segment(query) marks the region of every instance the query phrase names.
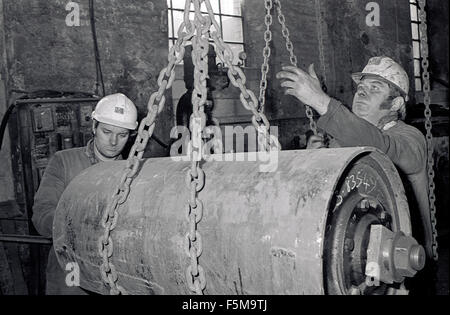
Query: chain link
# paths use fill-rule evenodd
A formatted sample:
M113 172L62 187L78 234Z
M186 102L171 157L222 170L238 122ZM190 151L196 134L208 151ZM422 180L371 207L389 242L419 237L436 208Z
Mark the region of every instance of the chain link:
M208 56L209 44L208 33L212 23L209 16L203 16L200 9L203 0L191 0L186 2L194 3L194 20L189 22L185 20L185 24L193 24L196 34L192 40L193 51L192 52L192 59L194 67L194 90L192 94L193 114L192 112L190 125L191 135L190 148L191 166L187 173L187 186L190 192L190 198L186 206L186 217L188 222L189 230L185 238L185 251L190 260L190 264L186 269L186 277L188 288L196 294L201 295L206 287L206 278L204 270L199 264L199 258L203 250L201 235L197 229L197 224L202 220L203 214L203 204L198 195L205 185L205 174L199 165L203 157L203 151L204 145L202 135L204 129L206 125L206 116L204 109L207 99ZM189 16L185 14L185 19Z
M132 182L139 169L140 163L149 140L153 133L156 124L155 119L162 111L164 107L166 99L164 95L166 90L171 88L175 78L175 65L180 63L183 59L185 50L183 45L193 35L193 31L187 23L182 23L178 31L178 39L176 43L170 50L168 56L168 65L160 72L157 83L159 87L158 91L152 94L147 105L148 112L146 117L142 120L138 129L138 135L128 157L125 169L113 196L110 203L107 206L101 220L101 225L105 229L103 235L99 237L98 246L99 253L102 259L102 263L100 269L101 276L104 282L110 287L110 295L127 294L126 290L118 284L118 277L115 266L110 260L114 251L114 246L111 234L118 222L118 212L119 206L127 200ZM188 32L183 32L185 28Z
M298 64L297 58L294 53L294 48L292 43L290 39L290 33L286 25L286 19L282 11L280 0L274 0L274 4L276 5L278 14L278 20L282 28L282 34L286 42L286 47L290 55L290 61L293 66L297 68L297 62ZM311 107L305 104L306 111L306 115L309 120L310 124L310 128L316 136L317 134L317 125L314 120L314 116L313 111Z
M237 66L233 65L233 53L230 47L226 45L221 36L221 30L216 20L209 0L204 0L206 5L208 14L214 28L210 34L216 46L216 51L219 58L228 68L228 76L233 86L240 89L240 99L243 105L247 110L251 111L253 115L252 122L258 133L258 142L261 149L267 152L273 150L281 151L281 146L276 136L270 134L270 124L266 116L262 111L258 110L258 100L255 94L246 87L246 77L241 68Z
M321 0L315 0L315 6L316 20L318 40L319 54L319 60L322 70L322 88L323 88L325 92L327 92L327 88L326 84L327 82L325 56L325 52L323 34L323 29L324 21L322 11Z
M282 11L281 1L277 0L273 0L276 6L278 14L278 20L282 28L282 34L286 42L286 47L290 55L290 61L293 66L297 67L298 60L294 53L294 48L293 44L290 39L290 34L289 30L286 25L286 19Z
M273 19L271 13L273 6L273 0L265 0L265 7L266 11L265 20L266 31L264 32L264 36L265 46L263 50L263 56L264 60L261 67L260 95L259 96L259 111L264 113L265 109L266 96L267 84L267 76L270 68L269 63L269 59L271 55L271 51L270 44L272 40L272 32L270 28L273 23Z
M431 92L429 68L429 54L427 30L427 17L425 9L426 5L426 0L418 0L419 8L420 26L421 55L422 53L422 68L423 72L422 74L425 112L425 119L426 135L428 154L427 163L429 187L429 199L432 230L432 242L433 258L436 262L438 259L437 225L435 202L436 199L434 189L435 191L434 176L435 178L433 152L433 145L432 124L431 120L432 116L431 105Z

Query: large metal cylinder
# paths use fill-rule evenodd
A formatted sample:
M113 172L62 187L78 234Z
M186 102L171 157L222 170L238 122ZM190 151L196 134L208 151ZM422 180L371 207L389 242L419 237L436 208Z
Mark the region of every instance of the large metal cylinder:
M371 148L344 148L334 149L279 152L277 172L262 173L258 162L228 162L207 162L203 165L206 175L206 186L199 194L204 204L204 215L197 227L203 238L203 252L198 261L206 273L207 284L205 294L348 294L365 280L365 261L371 226L379 223L394 232L402 231L408 236L411 232L409 212L401 181L395 167L387 157ZM133 182L127 201L120 206L118 224L112 233L114 251L111 259L117 269L119 284L131 294L190 294L185 277L186 268L190 262L183 247L188 229L185 209L189 194L185 181L190 162L176 162L168 158L146 160ZM86 170L72 181L65 191L59 203L53 226L54 247L61 266L76 262L80 266L81 285L84 289L108 295L109 289L102 281L99 268L102 262L98 249L98 241L104 230L100 224L105 208L116 190L126 161L101 163ZM384 284L376 289L362 289L361 293L395 293L395 289Z

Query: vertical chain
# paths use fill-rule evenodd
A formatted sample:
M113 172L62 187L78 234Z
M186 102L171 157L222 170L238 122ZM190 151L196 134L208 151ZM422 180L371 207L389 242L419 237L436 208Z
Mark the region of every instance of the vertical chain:
M319 55L319 59L322 70L322 76L323 80L322 84L322 88L326 91L327 76L326 75L327 72L326 69L324 45L323 32L324 19L323 18L321 2L323 0L315 0L315 9L316 19L317 31L318 39Z
M281 4L279 0L274 0L274 2L276 6L278 14L278 20L282 28L282 34L286 42L286 48L290 55L290 61L293 66L297 67L298 60L294 53L294 49L293 44L290 39L290 34L289 30L286 25L286 20L284 14L283 15Z
M265 7L266 11L265 20L266 31L264 32L264 36L265 46L263 50L263 56L264 60L261 69L260 93L259 98L259 111L264 113L266 99L267 81L267 76L270 68L269 64L269 60L271 53L270 42L271 44L272 38L271 26L273 23L273 19L271 13L273 6L273 0L265 0Z
M193 33L186 23L182 23L178 31L178 39L176 43L170 50L168 56L168 65L160 72L157 83L159 87L158 91L152 94L149 100L147 107L148 111L147 115L141 122L138 129L138 134L134 144L130 151L124 171L110 203L107 206L101 220L101 225L104 229L104 233L100 237L98 243L98 248L102 261L100 268L101 277L105 284L109 286L111 295L127 294L126 290L118 284L118 277L116 269L114 265L110 260L113 254L114 246L111 234L118 222L118 209L127 199L130 191L130 187L133 180L138 171L144 152L149 140L153 133L156 124L155 119L162 111L164 107L166 99L164 94L166 90L171 88L175 78L175 65L180 63L183 59L185 50L184 45L185 41L189 40ZM188 32L184 32L186 28Z
M282 9L281 5L280 0L273 0L277 8L278 16L278 20L282 28L282 34L286 42L286 47L290 55L290 61L293 66L297 67L297 62L298 64L297 58L294 53L294 48L292 43L290 39L290 33L286 25L286 20L284 14L282 13ZM316 136L317 134L317 125L314 119L314 115L311 107L305 104L306 111L306 115L310 122L310 128Z
M423 73L422 74L425 111L425 121L428 156L428 166L429 196L430 212L431 214L433 258L436 262L438 259L437 229L436 228L437 224L435 202L436 198L434 192L435 188L434 179L435 174L434 170L433 147L432 122L431 121L432 116L431 105L431 97L430 93L431 89L430 83L429 64L429 52L427 30L427 17L425 9L426 5L426 0L418 0L419 7L420 25L420 35Z
M190 124L191 136L190 146L191 166L187 173L186 181L190 194L190 198L186 206L186 215L189 226L189 230L185 238L185 251L190 260L190 264L186 270L186 278L189 289L196 294L201 295L206 286L206 278L204 270L199 264L198 260L203 251L201 235L197 229L197 225L201 220L203 216L203 204L198 195L205 185L205 175L200 166L204 146L203 141L202 134L206 124L206 116L204 110L207 99L208 54L209 46L208 33L211 26L211 21L209 16L202 16L201 9L202 0L191 0L185 2L193 2L195 11L194 19L193 23L196 33L192 40L193 49L192 54L192 59L194 67L194 89L192 96L193 111Z
M246 77L241 68L237 66L233 65L234 54L230 47L226 45L221 36L221 31L220 27L215 19L212 7L209 0L204 0L206 5L208 14L211 20L214 30L211 31L211 37L216 45L217 55L222 62L228 67L228 76L232 85L240 89L240 99L243 106L253 114L252 123L258 133L258 142L262 150L267 151L281 150L281 146L276 136L270 134L270 124L266 116L263 112L258 110L258 100L254 93L246 87Z

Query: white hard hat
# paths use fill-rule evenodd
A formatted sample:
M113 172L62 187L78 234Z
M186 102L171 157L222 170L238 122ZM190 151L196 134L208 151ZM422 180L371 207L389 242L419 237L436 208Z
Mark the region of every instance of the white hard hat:
M95 109L92 113L92 118L99 122L100 122L120 127L132 130L136 129L138 125L137 118L137 111L136 107L132 101L127 97L124 94L118 93L103 97L97 104Z
M384 57L375 57L371 58L365 68L360 72L352 74L352 78L357 84L361 81L364 76L375 76L380 77L393 85L398 88L403 95L406 101L408 100L409 86L409 80L408 76L406 72L400 65L390 58L382 56Z

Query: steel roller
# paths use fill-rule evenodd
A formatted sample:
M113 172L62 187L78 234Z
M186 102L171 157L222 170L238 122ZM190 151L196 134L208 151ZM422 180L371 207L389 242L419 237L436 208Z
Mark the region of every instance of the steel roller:
M206 185L199 195L204 205L203 219L198 227L202 234L203 251L199 259L208 279L205 294L397 294L406 292L401 282L423 268L424 250L412 237L409 211L401 180L392 162L383 154L370 148L332 149L278 152L277 171L269 173L260 172L261 162L236 162L247 155L228 155L229 162L205 161ZM190 167L190 162L176 162L170 158L146 159L131 185L131 190L126 202L120 205L117 225L111 235L114 242L114 250L110 259L116 268L119 283L129 294L189 294L185 274L189 260L185 249L186 233L189 229L185 209L189 194L185 185L186 170ZM54 247L60 265L64 268L69 263L77 263L80 268L81 288L106 295L109 291L102 281L100 270L102 259L98 251L98 242L104 230L100 223L108 202L116 191L125 161L100 163L84 171L70 183L60 199L54 221L53 231Z

